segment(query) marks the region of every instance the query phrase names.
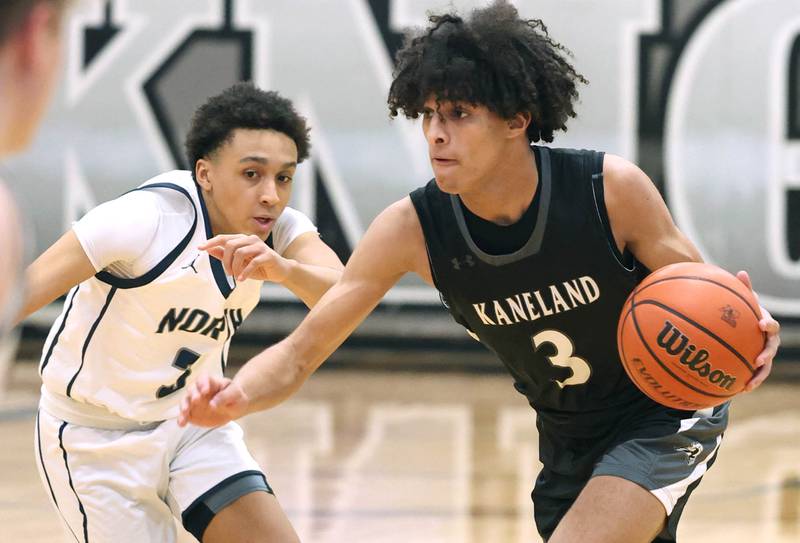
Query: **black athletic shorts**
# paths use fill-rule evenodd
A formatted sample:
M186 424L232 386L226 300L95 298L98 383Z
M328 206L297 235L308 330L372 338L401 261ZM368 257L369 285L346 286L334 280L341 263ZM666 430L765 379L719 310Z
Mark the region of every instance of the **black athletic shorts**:
M569 425L568 421L540 415L536 418L540 444L540 459L544 467L538 476L532 495L536 525L541 536L547 540L591 477L602 475L615 476L634 482L652 493L664 506L668 517L666 525L655 542L675 542L678 522L689 496L713 462L728 421L728 402L715 408L692 412L674 410L657 406L640 415L624 416L612 424L585 425L581 428Z

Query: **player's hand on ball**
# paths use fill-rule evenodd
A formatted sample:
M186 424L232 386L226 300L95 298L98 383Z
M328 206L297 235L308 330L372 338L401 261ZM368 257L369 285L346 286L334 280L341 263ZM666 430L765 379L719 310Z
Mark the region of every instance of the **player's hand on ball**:
M245 414L248 401L246 394L238 384L227 378L211 376L202 376L189 386L180 406L178 421L179 426L185 426L190 423L198 426L211 427L220 426Z
M751 391L758 387L768 376L772 368L773 359L776 355L780 342L780 325L763 306L760 306L761 314L761 318L759 322L759 327L766 335L766 340L764 349L757 357L755 361L757 369L752 378L745 387L744 391L747 392ZM739 280L752 290L752 285L747 271L739 271L736 275ZM753 294L758 298L754 291Z
M259 280L280 283L284 282L290 271L291 261L282 257L272 249L260 238L254 235L234 234L230 235L217 235L198 247L213 257L221 261L224 269L227 274L235 277L238 282L249 278Z

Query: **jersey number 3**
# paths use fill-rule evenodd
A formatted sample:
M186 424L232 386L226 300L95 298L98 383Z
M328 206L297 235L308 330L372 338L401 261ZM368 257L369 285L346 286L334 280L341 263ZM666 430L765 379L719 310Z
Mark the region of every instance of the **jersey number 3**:
M192 371L191 367L200 357L200 355L186 348L181 348L172 363L173 367L183 371L174 384L168 386L164 385L160 386L156 393L156 398L163 398L184 387L187 379Z
M561 332L552 329L542 331L532 336L532 343L535 351L537 351L545 344L551 344L555 349L555 353L547 357L548 361L555 366L570 368L572 371L572 376L562 381L556 380L555 382L562 388L569 385L578 385L587 382L591 374L591 368L585 359L573 356L574 349L574 345L570 338Z

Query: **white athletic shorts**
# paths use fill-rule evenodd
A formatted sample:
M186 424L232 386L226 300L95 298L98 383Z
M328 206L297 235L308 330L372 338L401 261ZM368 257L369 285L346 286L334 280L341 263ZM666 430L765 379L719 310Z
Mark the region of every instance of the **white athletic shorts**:
M80 542L144 543L149 542L170 543L177 540L174 516L199 540L206 527L216 513L239 497L254 491L272 492L261 470L246 448L241 428L235 423L212 429L189 426L182 428L172 419L133 430L110 430L68 423L40 409L37 418L35 441L36 459L45 489L74 539Z

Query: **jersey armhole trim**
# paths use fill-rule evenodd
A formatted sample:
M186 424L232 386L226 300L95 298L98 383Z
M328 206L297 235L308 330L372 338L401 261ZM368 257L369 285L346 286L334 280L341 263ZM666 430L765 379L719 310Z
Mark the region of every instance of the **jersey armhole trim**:
M434 286L440 294L440 299L442 294L439 281L437 279L436 272L428 242L429 236L426 235L425 229L426 219L423 215L430 215L427 205L424 193L424 187L414 191L409 194L410 199L417 215L423 235L423 239L425 246L426 254Z
M425 196L425 187L414 191L409 195L418 217L423 234L427 258L431 273L431 277L438 294L441 304L445 309L457 323L466 329L468 334L478 341L480 341L476 334L467 324L460 312L455 311L448 300L446 292L442 289L442 284L437 278L436 271L428 242L428 236L425 235L425 222L432 225L433 221L432 216L429 221L424 221L423 215L430 215Z
M607 244L610 251L617 263L627 272L634 272L636 269L635 259L632 253L626 247L621 254L617 246L610 223L604 197L604 178L603 169L604 153L599 152L595 155L593 172L591 176L591 187L597 216L606 239Z
M147 190L153 188L166 188L175 190L185 195L191 204L194 211L193 222L188 232L178 244L155 266L143 275L133 278L123 278L117 277L105 271L98 272L95 277L100 281L120 289L128 289L140 287L153 281L165 271L177 258L186 248L194 235L198 220L198 216L197 209L189 193L182 187L178 185L170 183L154 183L128 191L131 192L138 190Z

